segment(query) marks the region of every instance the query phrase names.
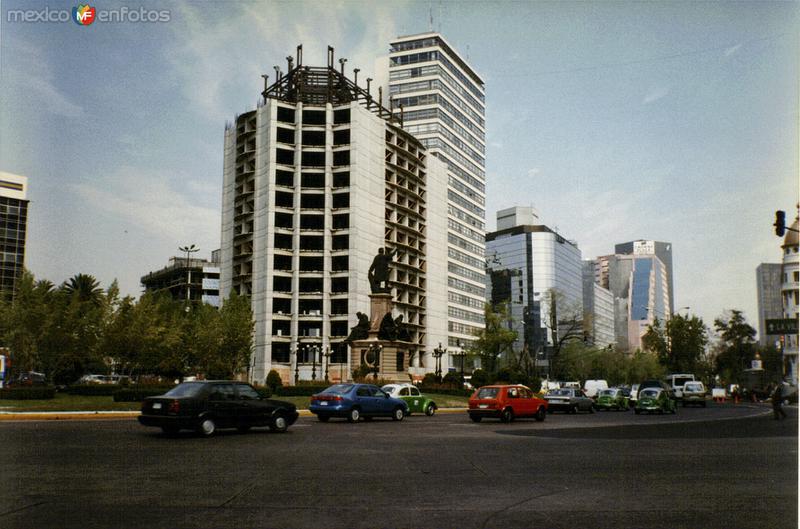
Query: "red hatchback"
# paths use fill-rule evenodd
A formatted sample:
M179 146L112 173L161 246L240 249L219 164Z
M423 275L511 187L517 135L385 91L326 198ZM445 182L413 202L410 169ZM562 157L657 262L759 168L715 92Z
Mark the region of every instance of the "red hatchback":
M519 417L533 417L538 421L545 421L548 403L546 400L536 397L528 387L521 385L494 385L480 387L470 398L468 412L471 420L478 423L485 417L498 418L503 422L510 422Z

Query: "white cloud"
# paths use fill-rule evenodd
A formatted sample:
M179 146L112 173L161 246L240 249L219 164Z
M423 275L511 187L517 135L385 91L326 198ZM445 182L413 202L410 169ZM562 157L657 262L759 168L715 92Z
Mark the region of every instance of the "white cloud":
M643 99L642 104L645 105L652 103L665 97L670 93L670 87L653 87Z
M148 232L152 237L165 240L178 241L197 240L198 236L209 238L203 246L217 245L220 228L220 212L215 209L194 205L193 200L187 193L178 190L168 184L169 178L175 176L152 172L148 173L133 167L121 167L100 185L83 183L71 186L76 193L88 203L88 207L97 209L117 218L121 221L132 224ZM185 184L187 189L196 185L190 181Z
M537 177L541 172L541 169L537 167L533 168L532 168L527 171L527 174L529 178L533 178Z
M724 54L725 57L728 57L738 52L739 50L742 46L742 44L741 43L734 46L725 49Z

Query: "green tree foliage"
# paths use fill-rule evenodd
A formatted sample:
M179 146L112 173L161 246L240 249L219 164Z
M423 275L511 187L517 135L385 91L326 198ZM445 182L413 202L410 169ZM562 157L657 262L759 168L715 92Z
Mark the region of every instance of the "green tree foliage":
M642 339L642 344L645 350L655 353L662 364L669 371L675 373L695 373L701 370L708 341L708 329L700 317L694 316L684 316L677 314L663 324L658 318L650 325Z
M591 379L600 379L608 381L609 385L628 384L637 383L650 378L662 378L665 373L664 367L660 364L655 354L638 350L632 354L627 352L608 348L599 348L588 346L581 342L574 341L565 344L557 361L553 366L554 378L564 380L584 381Z
M151 374L179 378L189 374L202 374L216 378L230 378L244 371L248 365L252 348L253 323L249 299L233 295L220 310L205 304L189 304L171 299L168 295L146 293L137 301L131 297L120 298L116 281L104 292L94 277L84 274L76 275L56 289L49 280L36 281L30 273L24 272L14 299L0 302L0 344L11 349L13 369L17 372L32 370L44 372L55 383L71 383L85 373L106 373L112 370L122 374Z
M471 385L476 389L482 386L487 385L491 383L489 374L483 369L475 369L472 373L470 381Z
M283 383L281 378L279 374L276 370L272 369L269 372L266 378L266 386L270 389L273 394L276 392L277 388L282 387Z
M719 343L717 347L716 365L717 371L725 381L740 381L743 370L750 367L750 362L755 358L756 346L754 338L756 334L756 330L748 324L742 312L738 310L733 311L714 320L714 325L719 337Z
M510 328L512 320L507 304L498 305L496 312L488 302L484 307L485 321L485 327L476 333L476 339L469 353L480 358L482 368L490 373L496 373L498 366L498 359L504 353L512 352L513 345L517 337L518 333Z

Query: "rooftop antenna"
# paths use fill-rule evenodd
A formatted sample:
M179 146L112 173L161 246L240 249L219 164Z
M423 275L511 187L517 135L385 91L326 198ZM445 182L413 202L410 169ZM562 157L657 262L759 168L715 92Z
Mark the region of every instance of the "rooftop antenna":
M432 7L432 3L429 3L429 32L433 32L433 20Z

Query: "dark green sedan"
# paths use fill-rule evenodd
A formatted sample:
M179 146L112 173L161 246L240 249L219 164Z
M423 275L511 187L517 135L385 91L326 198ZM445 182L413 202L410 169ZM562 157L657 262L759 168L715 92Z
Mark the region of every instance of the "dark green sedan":
M629 406L629 401L628 397L624 395L623 391L617 388L611 388L609 389L601 390L598 394L595 404L595 408L599 410L616 410L627 411Z
M664 414L662 413L670 413L675 414L677 409L675 402L671 397L668 391L661 388L649 387L639 391L637 403L634 409L637 415L643 412Z

